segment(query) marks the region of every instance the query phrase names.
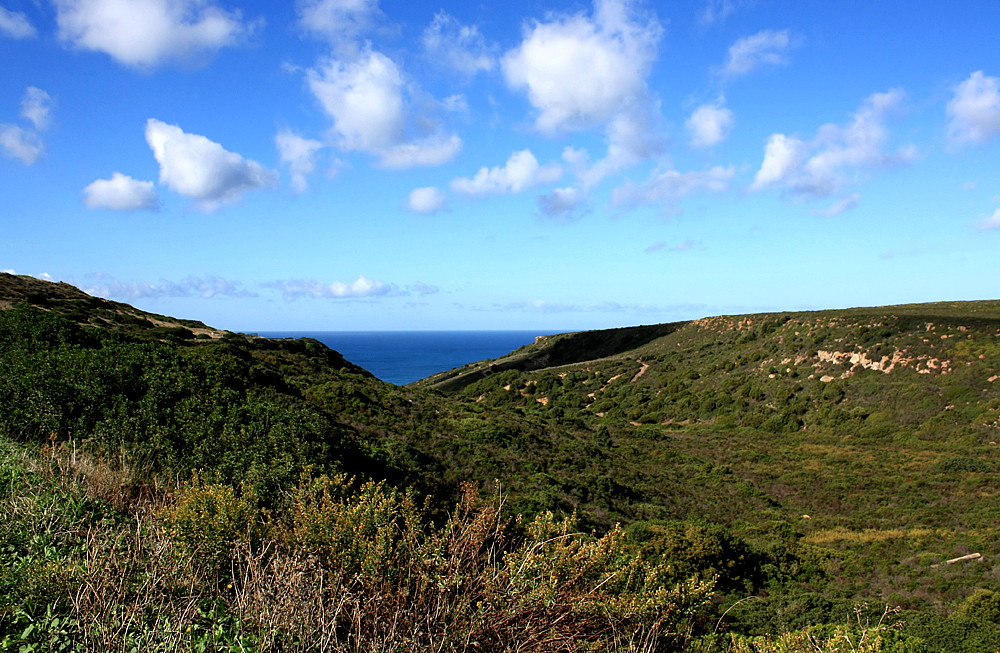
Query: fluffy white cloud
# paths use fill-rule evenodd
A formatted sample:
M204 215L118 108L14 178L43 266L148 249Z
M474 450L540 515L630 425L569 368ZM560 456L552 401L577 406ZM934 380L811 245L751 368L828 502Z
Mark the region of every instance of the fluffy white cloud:
M424 135L410 136L407 127L407 113L404 98L405 79L396 64L382 53L369 50L354 59L329 59L306 74L309 87L333 121L332 135L340 149L362 151L378 156L383 167L398 168L439 165L452 159L461 148L461 139L456 135L443 133L433 121L421 115Z
M155 190L153 182L137 180L115 171L110 179L100 179L93 182L84 188L84 200L88 207L113 210L128 211L155 209L159 204L159 200Z
M912 160L915 156L914 148L908 145L894 152L885 152L888 133L884 123L887 115L899 106L905 96L901 89L894 89L884 93L877 93L866 98L850 123L844 126L826 124L821 127L812 141L808 142L779 133L770 136L765 147L764 159L749 190L780 187L801 196L822 197L831 195L843 186L849 173Z
M527 29L522 43L503 57L502 68L509 87L526 91L529 100L538 113L535 124L539 130L550 133L568 129L590 128L602 125L624 111L648 102L645 78L656 54L656 47L662 32L657 20L631 15L632 3L622 0L596 0L593 18L581 15L560 18L547 23L536 23Z
M61 39L83 49L104 52L125 65L141 68L151 68L170 60L190 61L220 48L234 44L250 32L253 27L244 23L239 12L226 12L208 0L54 0L57 12L58 34Z
M45 148L38 134L32 130L27 130L15 125L5 124L0 124L0 146L7 155L19 159L26 165L33 165L41 156Z
M762 164L755 177L751 190L757 190L781 183L790 179L798 173L808 156L809 147L801 140L778 133L770 136L765 146L764 158Z
M786 52L793 44L788 30L775 31L771 30L763 30L753 35L739 39L730 47L727 60L723 71L726 76L733 77L746 74L763 64L778 65L787 63Z
M861 195L856 193L836 201L829 206L823 209L815 209L811 211L812 214L824 217L834 217L839 215L856 207L860 203Z
M28 87L22 99L21 106L21 116L31 122L37 130L42 131L48 128L51 116L51 96L44 90L34 87Z
M0 7L0 35L4 35L11 38L22 39L35 37L37 33L34 27L27 18L25 14L8 10L4 7Z
M242 284L211 275L201 277L191 276L179 281L160 280L157 284L144 281L122 281L110 275L99 273L89 275L84 282L79 284L80 288L89 294L109 299L128 300L185 297L199 297L207 299L220 296L237 298L257 296L242 288Z
M690 136L690 142L693 147L700 148L713 146L726 139L733 124L733 113L719 103L700 105L692 114L685 124Z
M442 210L445 202L445 195L441 190L436 187L421 187L413 190L409 195L406 204L407 208L413 212L429 214Z
M492 70L496 63L484 38L476 26L463 25L448 13L442 10L435 15L432 22L423 33L422 40L425 49L431 60L467 75L472 75L478 72Z
M495 195L519 192L536 185L557 181L562 176L562 168L557 164L540 165L530 150L522 150L513 153L503 167L481 168L473 178L456 178L451 183L452 190L464 194L478 196Z
M370 28L381 15L377 0L298 0L299 23L307 30L335 41L345 42L355 38L361 33Z
M319 141L302 137L286 128L276 133L275 140L282 163L288 167L292 177L292 186L298 192L304 192L308 186L307 177L315 171L316 165L316 154L324 145Z
M949 118L948 133L953 144L982 144L1000 132L1000 78L985 76L982 71L976 71L966 80L955 87L953 97L949 102L946 109Z
M199 135L185 133L180 127L168 124L155 119L148 119L145 133L146 139L160 167L160 182L181 194L196 200L199 207L207 211L215 210L219 205L237 201L246 191L272 186L279 180L277 174L258 163L226 150L219 144Z
M646 80L655 57L662 30L654 16L638 14L631 0L596 0L592 16L581 14L559 17L527 26L522 43L503 57L502 66L507 83L512 88L524 91L536 111L535 128L546 133L583 129L600 129L604 131L607 150L603 157L593 160L587 150L568 148L563 157L580 182L578 199L608 176L630 166L659 155L665 150L666 140L661 127L658 101L650 94ZM540 198L539 206L545 212L567 206L568 193L561 196L551 194Z
M314 279L304 280L281 280L262 284L263 286L277 289L281 291L286 301L302 298L354 299L387 296L403 294L396 285L379 281L371 280L360 274L357 280L347 283L337 281L327 284Z
M674 201L697 191L722 192L726 191L735 173L735 168L716 166L706 171L692 171L683 173L675 170L668 170L661 172L655 172L644 182L637 184L630 182L612 191L612 204L616 206L627 207L650 203Z
M347 61L329 58L321 68L310 70L306 78L310 88L334 122L333 130L340 147L347 150L378 151L399 143L403 137L405 124L402 92L403 78L395 63L383 54L372 51L355 60Z

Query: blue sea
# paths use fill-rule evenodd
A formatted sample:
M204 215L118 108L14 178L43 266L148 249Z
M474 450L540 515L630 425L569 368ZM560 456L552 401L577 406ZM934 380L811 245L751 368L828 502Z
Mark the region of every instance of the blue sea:
M366 369L383 381L399 385L405 384L476 361L500 357L524 345L532 343L537 336L559 333L555 331L359 331L355 332L259 332L260 336L272 338L314 338L340 353L349 361Z

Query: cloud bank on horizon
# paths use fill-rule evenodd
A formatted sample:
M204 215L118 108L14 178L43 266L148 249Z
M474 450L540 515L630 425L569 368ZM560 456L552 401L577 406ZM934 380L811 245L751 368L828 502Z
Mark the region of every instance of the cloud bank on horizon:
M302 0L278 5L217 0L0 0L0 53L20 65L0 83L0 185L8 202L1 266L53 271L103 295L128 300L215 300L224 322L241 314L273 326L287 320L340 320L369 327L478 323L484 306L504 307L513 328L554 314L592 326L598 314L635 314L634 307L715 311L933 299L957 282L917 286L921 258L948 247L948 260L968 264L960 286L974 297L991 291L993 232L1000 233L1000 68L988 37L1000 26L1000 10L967 0L930 13L895 0L878 8L803 8L791 1L702 0L674 7L636 0L593 0L593 4L515 2L501 12L445 0L436 5L385 0ZM813 272L777 287L774 252ZM837 252L837 277L828 266L810 267L818 246ZM888 25L882 18L894 6L906 18ZM962 37L965 48L927 48ZM283 316L267 306L276 300L290 307ZM861 281L878 274L882 293ZM861 238L873 245L863 252L849 246Z

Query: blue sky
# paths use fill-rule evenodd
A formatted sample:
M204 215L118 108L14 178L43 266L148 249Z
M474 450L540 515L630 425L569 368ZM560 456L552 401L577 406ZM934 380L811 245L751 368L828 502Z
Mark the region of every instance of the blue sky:
M94 294L233 330L588 329L682 320L708 315L997 297L1000 216L1000 3L962 0L947 3L730 0L464 3L379 0L222 1L218 0L0 0L0 270L70 282Z

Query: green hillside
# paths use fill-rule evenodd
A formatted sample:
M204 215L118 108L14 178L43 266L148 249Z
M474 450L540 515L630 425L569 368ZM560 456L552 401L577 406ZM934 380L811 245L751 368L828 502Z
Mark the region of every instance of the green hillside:
M231 333L88 296L70 286L0 273L0 649L283 650L334 650L992 651L1000 651L1000 510L997 506L1000 395L1000 301L982 301L737 316L546 337L505 357L446 372L405 387L386 384L314 340L272 340ZM115 600L110 559L130 584ZM299 578L328 579L317 585L287 585Z
M613 504L618 520L707 519L752 540L779 525L800 537L797 541L824 558L826 596L861 594L907 607L945 611L976 588L998 589L995 569L997 469L1000 405L1000 302L964 302L835 311L718 317L678 325L660 338L598 357L540 369L517 365L518 360L538 360L546 344L539 343L500 361L508 369L483 376L455 393L488 409L579 420L606 443L614 480L630 479L622 501L593 496L597 484L563 483L563 489L590 488L577 496L584 508L598 512ZM941 570L930 565L978 551L985 561ZM477 369L455 375L469 379Z

